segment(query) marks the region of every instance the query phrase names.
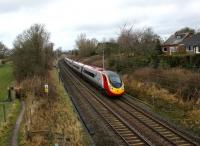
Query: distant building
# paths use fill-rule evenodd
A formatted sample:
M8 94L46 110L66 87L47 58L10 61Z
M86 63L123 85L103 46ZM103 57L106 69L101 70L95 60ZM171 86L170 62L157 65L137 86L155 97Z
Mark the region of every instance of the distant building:
M188 37L182 42L185 46L186 50L187 53L194 54L200 54L200 33L198 33L193 35L189 37Z
M162 46L162 49L163 53L170 55L174 54L175 53L184 53L186 52L185 47L183 43L184 40L192 35L192 33L188 33L190 32L186 33L176 33L172 35L166 40Z

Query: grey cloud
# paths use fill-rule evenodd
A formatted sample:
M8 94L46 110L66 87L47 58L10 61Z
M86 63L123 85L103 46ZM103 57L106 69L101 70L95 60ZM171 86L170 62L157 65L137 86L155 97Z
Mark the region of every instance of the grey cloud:
M173 0L123 0L122 2L121 0L120 6L125 8L128 7L145 7L152 6L167 5L172 5L170 4L175 5L173 4L180 6L182 6L188 3L188 0L175 0L177 1Z
M129 26L136 26L142 22L143 16L141 20L133 18L129 18L121 20L122 19L117 20L117 21L106 24L86 24L80 25L74 29L77 31L82 32L88 32L92 33L92 32L96 33L94 32L106 31L115 30L120 31L120 28L124 26L125 24Z
M38 6L45 5L45 3L53 1L51 0L0 0L0 13L14 12L22 8L32 8Z
M92 32L96 32L104 30L105 32L105 30L109 30L115 28L119 25L119 22L115 22L117 23L105 24L89 24L81 25L76 28L77 31L81 31Z

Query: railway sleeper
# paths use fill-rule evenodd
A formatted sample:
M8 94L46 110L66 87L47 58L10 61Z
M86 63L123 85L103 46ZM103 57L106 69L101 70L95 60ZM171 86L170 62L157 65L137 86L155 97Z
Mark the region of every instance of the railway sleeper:
M125 139L128 141L134 140L137 141L138 139L138 137L134 136L130 136L132 137L126 137Z
M113 125L120 125L121 123L122 122L111 119L106 119L107 121Z
M160 128L156 129L159 133L163 132L168 131L168 130L164 128L162 128L158 129Z
M161 127L159 124L155 123L153 124L149 124L149 126L156 128L157 127Z
M130 139L132 140L127 140L129 144L130 143L137 143L142 141L139 139L132 139L134 140Z
M143 118L139 119L146 123L155 123L155 122L149 119L145 118Z
M160 126L156 127L153 128L156 128L158 130L165 130L169 131L167 128Z
M160 133L164 135L167 134L172 133L169 131L161 131Z
M144 143L140 140L139 139L136 141L128 141L129 144L134 145L144 145Z
M122 136L127 134L134 135L131 131L127 130L128 131L122 131L118 132L121 136L122 134Z
M174 142L178 145L188 143L184 140L179 140L181 141L176 141Z
M126 134L122 134L122 136L127 137L136 137L137 138L134 134L130 133L124 133Z
M147 119L145 116L141 115L137 115L138 118L141 119Z
M191 146L191 144L187 143L183 144L178 145L180 146Z
M168 134L164 135L169 138L174 137L178 137L173 133Z
M131 144L131 146L141 146L146 145L142 143L138 143L136 144Z
M111 126L114 128L127 128L123 125L113 125L115 126Z
M143 119L143 123L144 122L151 126L152 125L158 124L152 121L144 121Z
M127 131L127 128L123 129L117 129L115 130L119 132L123 131Z
M106 119L113 122L120 122L121 123L119 120L113 117L107 117Z
M171 140L175 140L180 139L180 137L177 136L169 138Z

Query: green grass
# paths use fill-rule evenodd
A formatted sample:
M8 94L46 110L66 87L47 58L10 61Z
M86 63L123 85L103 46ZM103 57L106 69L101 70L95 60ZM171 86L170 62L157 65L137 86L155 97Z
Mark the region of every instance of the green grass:
M3 64L5 65L0 65L0 100L5 100L7 97L7 89L10 85L14 78L13 75L13 69L12 64Z
M0 101L2 101L6 99L7 99L7 89L10 85L14 78L13 79L13 75L12 70L13 72L12 64L3 64L5 65L0 65ZM2 122L4 120L3 115L3 107L1 103L0 106L0 122ZM5 104L6 112L7 113L8 113L10 109L11 105L8 103Z
M20 105L19 101L15 101L15 102L10 103L10 110L7 117L7 122L2 122L0 126L0 146L9 146L10 144L11 137L12 131L13 128L16 120L18 116L20 109Z
M15 102L9 102L5 103L6 115L6 122L4 122L3 111L3 106L4 105L0 104L0 146L6 146L10 145L10 142L12 129L14 125L19 112L19 105L20 105L18 101L13 101ZM13 74L13 68L12 64L2 64L4 65L0 65L0 101L3 101L7 99L7 89L11 84L14 79Z

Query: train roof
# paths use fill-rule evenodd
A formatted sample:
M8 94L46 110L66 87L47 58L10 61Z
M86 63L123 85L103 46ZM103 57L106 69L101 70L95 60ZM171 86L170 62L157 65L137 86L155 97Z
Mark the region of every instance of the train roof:
M75 63L81 66L85 66L84 67L89 69L92 70L102 73L104 73L108 75L113 74L118 74L115 72L107 70L102 70L104 69L99 67L87 65L73 60L66 57L65 58L67 59L74 62Z
M102 72L108 75L114 74L117 75L119 75L115 72L106 70Z
M102 72L103 70L103 69L98 67L87 65L84 64L84 67L98 72Z

